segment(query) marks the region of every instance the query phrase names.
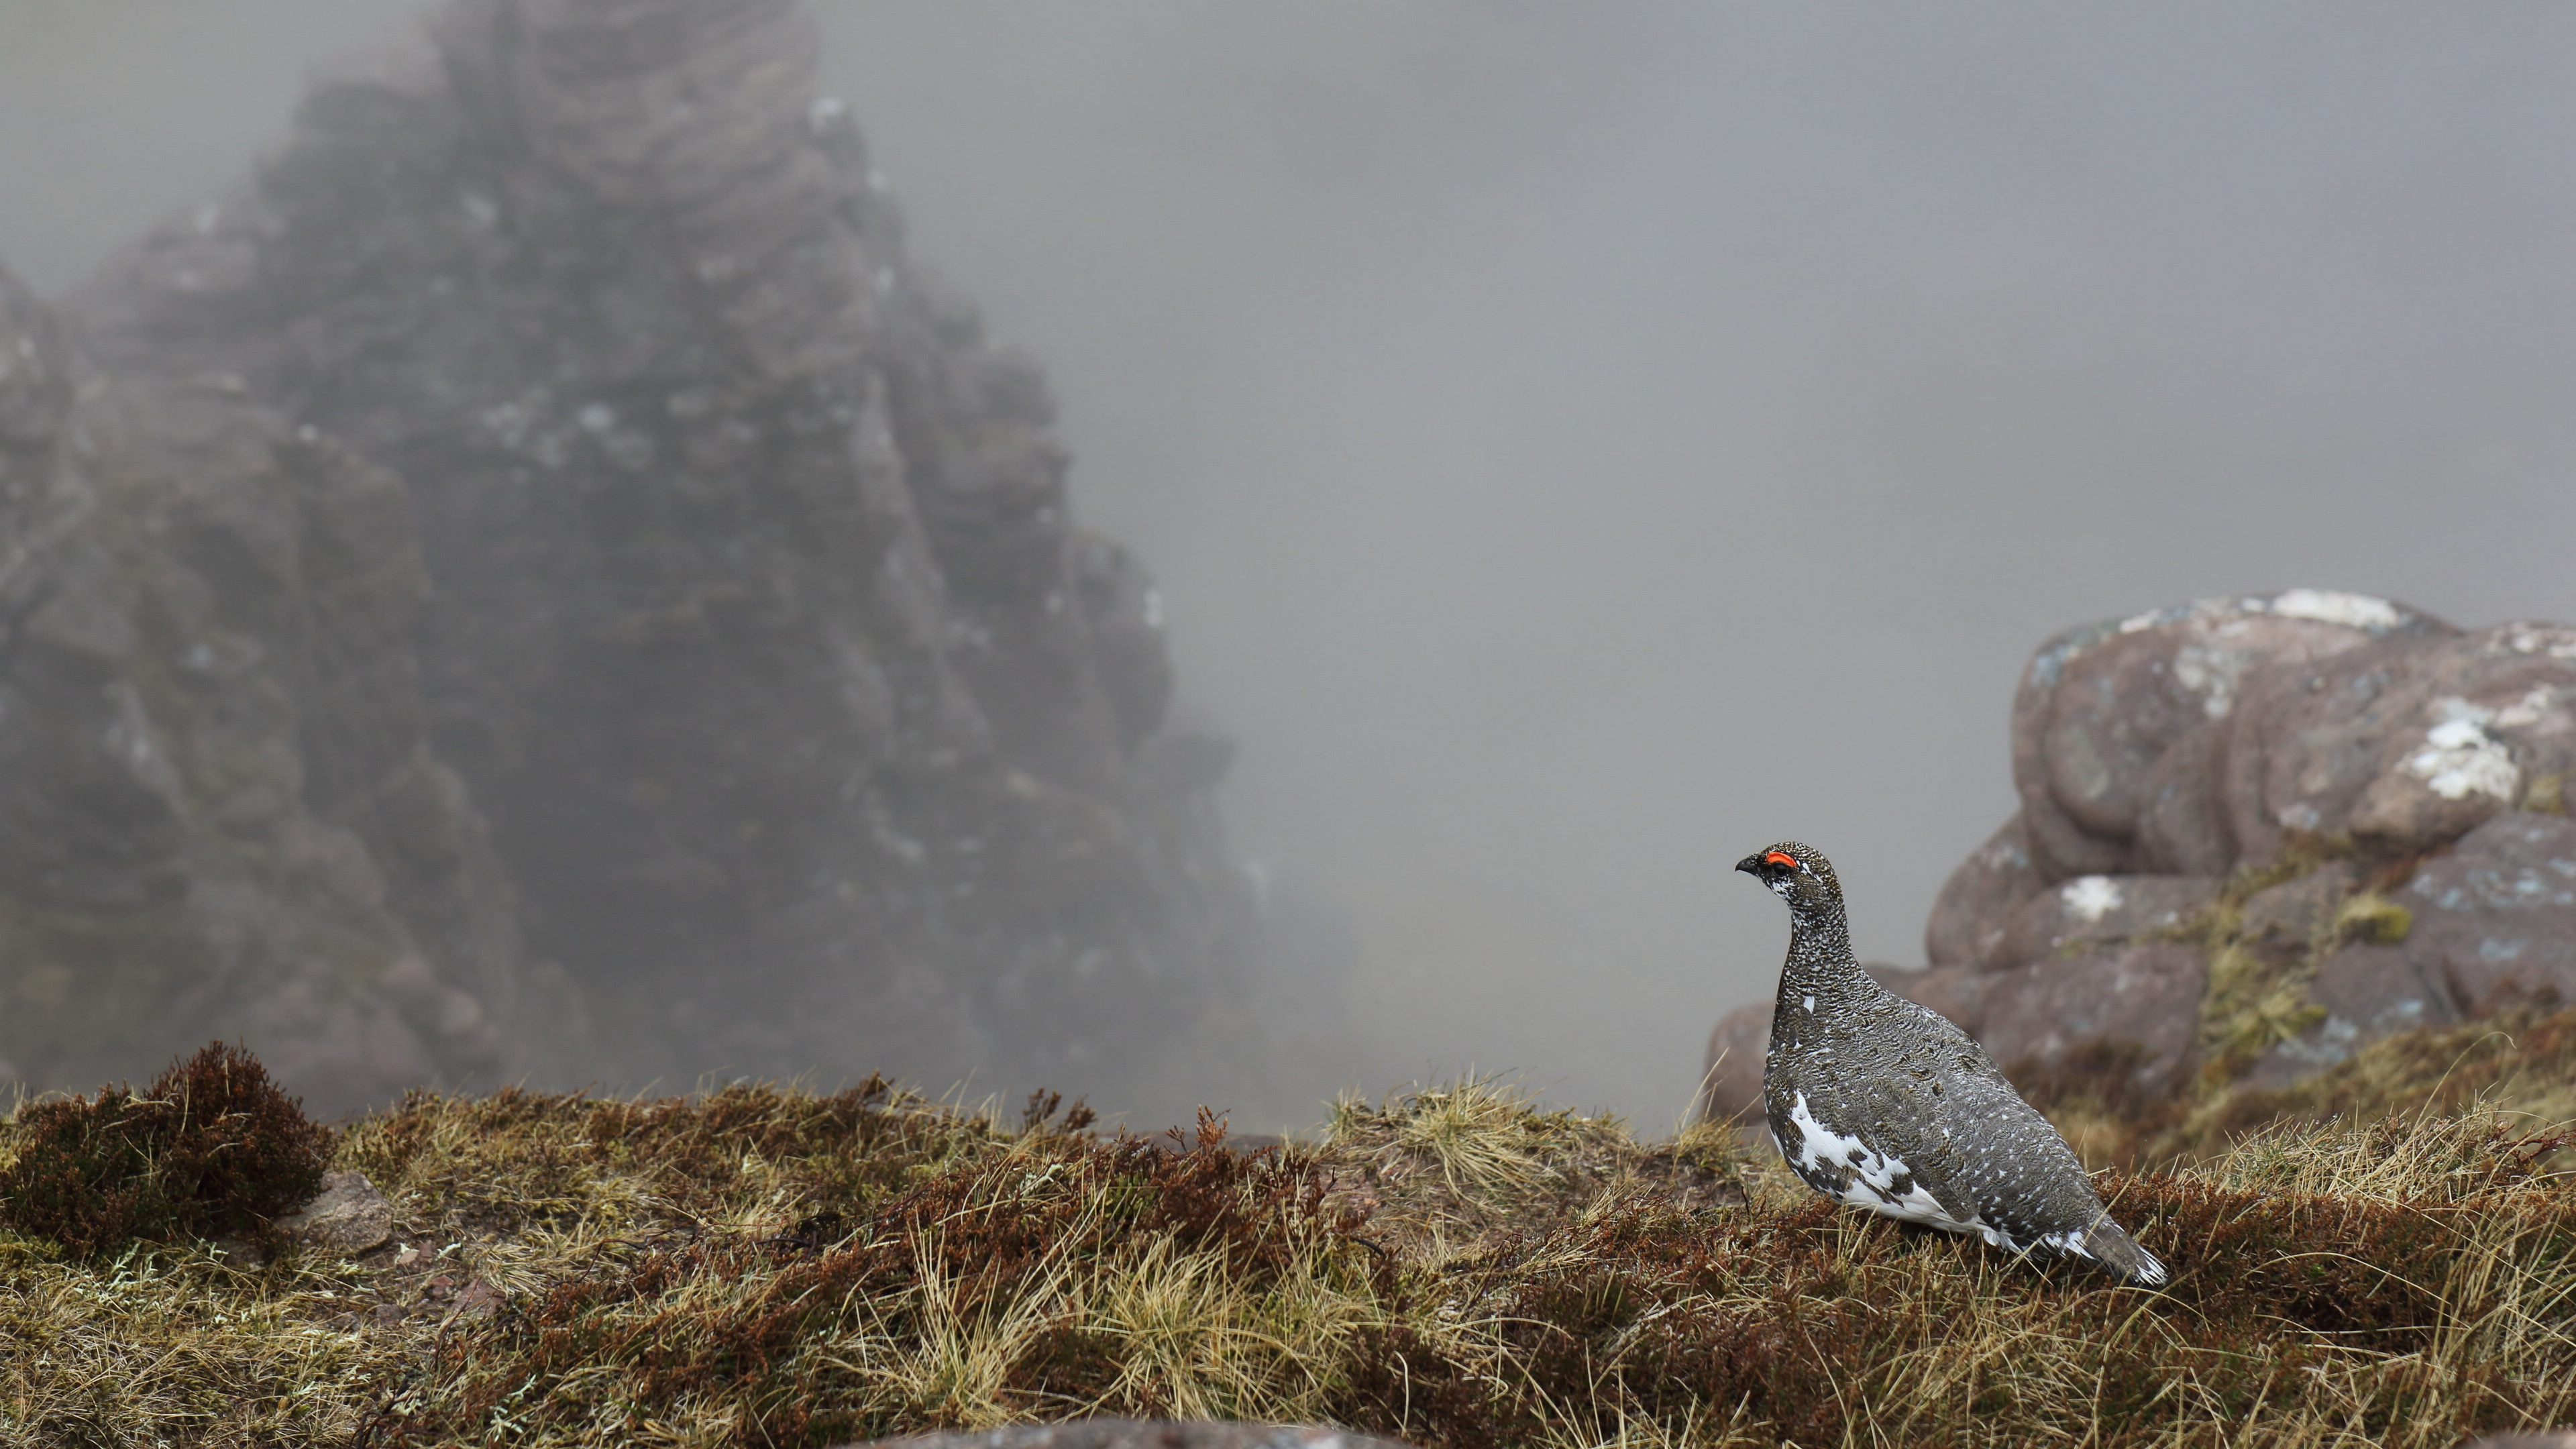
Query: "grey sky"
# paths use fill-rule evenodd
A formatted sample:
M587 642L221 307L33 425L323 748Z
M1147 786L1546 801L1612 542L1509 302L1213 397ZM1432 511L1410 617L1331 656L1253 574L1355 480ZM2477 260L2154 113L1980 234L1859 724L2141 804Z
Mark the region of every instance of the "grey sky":
M2003 725L2015 672L2032 644L2063 625L2208 593L2312 585L2392 594L2461 623L2576 615L2576 145L2576 12L2556 7L1623 5L824 0L831 80L851 102L912 220L915 247L1052 371L1087 516L1138 546L1163 580L1186 695L1245 742L1226 805L1242 848L1326 890L1361 930L1360 1036L1313 1090L1465 1067L1523 1068L1560 1095L1668 1122L1689 1094L1701 1036L1721 1010L1765 991L1786 934L1776 904L1725 866L1783 834L1832 853L1852 891L1863 953L1910 960L1941 876L2011 809ZM312 65L404 34L410 0L0 0L0 257L55 290L148 220L212 189L275 140Z

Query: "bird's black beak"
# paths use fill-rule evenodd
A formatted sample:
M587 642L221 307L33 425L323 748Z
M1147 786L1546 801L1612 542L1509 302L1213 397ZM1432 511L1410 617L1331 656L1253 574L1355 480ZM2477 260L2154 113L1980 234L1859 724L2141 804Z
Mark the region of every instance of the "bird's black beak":
M1758 852L1747 856L1738 862L1734 868L1738 871L1760 876L1764 862L1762 854Z

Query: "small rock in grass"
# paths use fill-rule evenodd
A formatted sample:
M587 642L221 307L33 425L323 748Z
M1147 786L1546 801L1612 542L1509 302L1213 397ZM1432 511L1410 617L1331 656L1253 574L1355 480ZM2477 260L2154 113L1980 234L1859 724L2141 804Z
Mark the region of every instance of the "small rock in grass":
M504 1302L502 1293L488 1284L473 1280L456 1293L447 1321L451 1324L460 1321L477 1321L490 1318L498 1313Z
M252 1268L263 1267L269 1260L268 1254L257 1242L245 1237L223 1236L209 1241L208 1246L214 1254L234 1266Z
M352 1256L381 1245L392 1235L393 1206L360 1171L344 1170L327 1173L322 1192L302 1209L277 1221L277 1229L312 1251Z

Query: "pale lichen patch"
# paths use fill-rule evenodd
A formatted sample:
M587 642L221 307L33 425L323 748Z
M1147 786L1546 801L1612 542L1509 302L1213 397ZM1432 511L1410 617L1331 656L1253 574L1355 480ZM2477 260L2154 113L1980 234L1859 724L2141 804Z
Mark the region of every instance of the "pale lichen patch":
M2433 708L2439 719L2426 733L2424 745L2406 760L2406 768L2443 799L2460 800L2475 792L2511 802L2519 792L2521 772L2504 746L2486 733L2485 725L2498 719L2496 712L2455 697L2436 699Z
M2274 615L2340 625L2373 632L2392 630L2403 626L2406 616L2394 605L2385 599L2339 591L2298 588L2283 592L2270 600L2270 610Z
M2553 717L2558 691L2543 683L2535 686L2520 699L2505 706L2496 713L2493 722L2500 729L2526 729ZM2564 728L2564 717L2560 716L2556 722Z
M2247 650L2188 644L2178 649L2172 667L2174 680L2202 700L2203 711L2210 720L2225 718L2231 711L2238 683L2254 656Z
M2576 631L2564 626L2518 622L2507 626L2502 640L2511 651L2527 655L2538 654L2555 659L2576 659Z
M2106 914L2122 905L2123 894L2117 882L2104 875L2087 875L2070 882L2059 890L2061 903L2069 914L2089 924L2098 923Z

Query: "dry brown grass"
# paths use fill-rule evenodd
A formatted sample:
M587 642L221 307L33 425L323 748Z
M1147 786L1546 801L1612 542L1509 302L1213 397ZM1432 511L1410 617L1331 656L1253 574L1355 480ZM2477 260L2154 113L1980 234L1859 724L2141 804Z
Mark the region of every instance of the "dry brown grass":
M2128 1160L2154 1161L2179 1156L2205 1159L2276 1123L2336 1121L2367 1123L2386 1116L2482 1110L2529 1124L2534 1132L2576 1119L2576 1008L2556 1011L2526 1005L2480 1021L2398 1035L2365 1044L2354 1057L2296 1086L2276 1090L2240 1089L2193 1101L2143 1105L2133 1119L2140 1129L2124 1155Z
M1100 1138L1043 1109L1013 1124L873 1084L831 1096L743 1085L688 1100L614 1101L508 1092L471 1100L420 1096L341 1135L334 1165L364 1169L398 1204L398 1243L347 1264L288 1256L245 1270L187 1243L84 1264L24 1238L0 1245L0 1434L10 1445L813 1445L919 1429L1110 1413L1331 1421L1428 1445L2023 1444L2453 1445L2465 1434L2576 1419L2576 1189L2548 1171L2550 1139L2493 1105L2523 1077L2496 1054L2450 1072L2428 1111L2404 1105L2399 1071L2372 1078L2378 1106L2327 1126L2276 1126L2172 1171L2104 1176L2121 1217L2179 1273L2155 1295L1835 1209L1715 1128L1646 1144L1615 1119L1546 1109L1493 1081L1463 1081L1337 1109L1320 1143L1234 1152L1214 1122L1187 1139Z

